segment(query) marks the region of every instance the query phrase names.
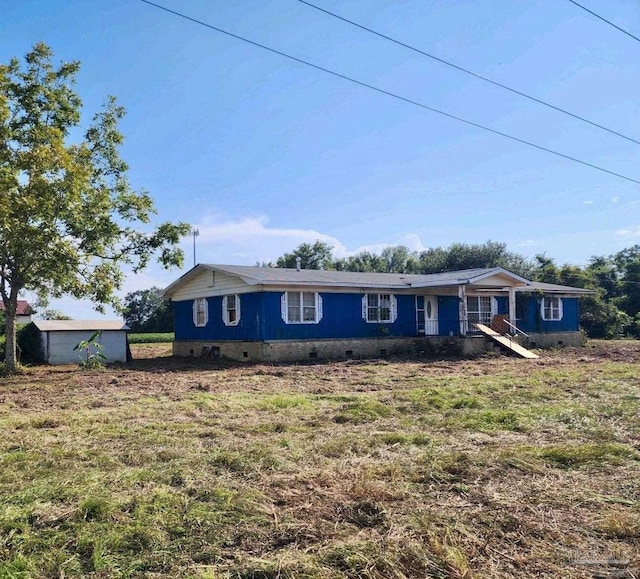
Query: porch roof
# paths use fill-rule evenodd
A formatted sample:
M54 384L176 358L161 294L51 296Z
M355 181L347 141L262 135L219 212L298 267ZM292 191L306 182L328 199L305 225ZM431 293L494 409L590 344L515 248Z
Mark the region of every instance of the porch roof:
M531 282L530 286L526 288L518 288L518 291L541 291L544 293L564 294L583 295L592 295L596 293L594 289L579 288L541 282Z

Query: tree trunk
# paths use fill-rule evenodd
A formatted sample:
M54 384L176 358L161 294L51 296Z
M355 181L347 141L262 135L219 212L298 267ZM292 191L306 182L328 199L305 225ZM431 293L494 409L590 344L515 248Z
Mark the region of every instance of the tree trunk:
M8 374L15 373L17 369L17 364L16 329L15 321L17 308L17 294L15 297L11 296L5 306L5 335L6 339L5 348L5 373Z

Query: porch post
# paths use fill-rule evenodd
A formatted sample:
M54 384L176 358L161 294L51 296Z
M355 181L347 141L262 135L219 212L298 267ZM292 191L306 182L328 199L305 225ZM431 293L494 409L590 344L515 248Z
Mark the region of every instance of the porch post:
M516 326L516 296L515 287L512 286L508 288L508 306L509 322L514 326ZM508 333L515 333L515 329L510 328Z
M467 334L468 324L467 305L466 300L466 289L465 285L458 285L459 307L460 334L463 337Z

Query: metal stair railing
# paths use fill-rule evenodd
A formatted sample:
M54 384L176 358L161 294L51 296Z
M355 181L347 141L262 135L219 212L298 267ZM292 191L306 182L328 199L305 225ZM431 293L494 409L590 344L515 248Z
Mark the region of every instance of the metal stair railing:
M514 330L516 336L521 335L527 338L531 337L526 333L520 329L514 324L510 323L508 320L504 319L503 318L502 322Z

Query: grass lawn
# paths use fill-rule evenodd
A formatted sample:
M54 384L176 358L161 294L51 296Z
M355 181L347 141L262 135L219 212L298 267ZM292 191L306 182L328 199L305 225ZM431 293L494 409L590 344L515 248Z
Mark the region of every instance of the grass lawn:
M74 366L29 368L15 377L0 379L0 578L138 577L205 578L365 578L638 577L640 540L640 342L592 342L587 348L545 352L536 361L494 356L472 360L356 360L308 365L244 365L171 358L169 344L132 344L134 360L130 365L89 372Z

